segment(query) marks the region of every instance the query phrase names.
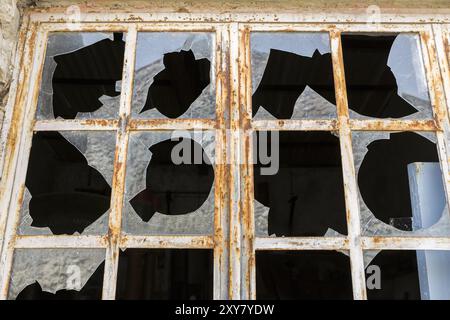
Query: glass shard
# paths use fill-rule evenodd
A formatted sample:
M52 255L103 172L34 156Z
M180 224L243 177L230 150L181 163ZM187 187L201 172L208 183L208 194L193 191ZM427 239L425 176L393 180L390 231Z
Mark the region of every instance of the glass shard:
M101 299L104 264L105 253L103 249L16 249L14 257L13 266L8 297L8 299L29 300L97 300Z
M251 37L252 55L252 78L254 91L252 99L253 119L268 119L272 118L283 119L320 118L331 118L336 116L336 112L332 66L328 35L319 33L253 33Z
M125 233L162 234L211 234L212 228L214 205L214 132L204 132L200 135L187 133L171 132L144 132L131 135L127 171L123 229Z
M214 59L212 50L213 44L213 36L208 33L146 32L139 33L136 52L136 66L132 107L132 115L136 118L214 118L215 104L215 82Z
M55 131L46 131L44 132L36 132L33 137L25 185L27 189L22 210L23 219L20 226L19 233L34 234L33 229L49 229L54 234L68 234L81 233L106 213L110 206L111 187L104 177L111 179L114 147L114 135L105 133L84 133L64 132L65 136L72 140L73 144L60 133ZM106 231L106 225L98 225L92 232ZM109 147L104 145L109 139L111 143ZM32 222L26 221L27 215ZM103 144L100 148L99 143Z
M343 34L342 39L342 45L348 104L352 118L372 117L379 118L399 118L403 117L418 118L430 118L432 114L420 49L418 36L411 34L387 35L357 35Z
M363 233L373 235L388 235L400 234L404 231L413 232L418 235L442 235L450 233L450 224L443 185L442 174L439 163L434 134L429 133L399 132L394 133L382 132L353 132L352 137L356 168L357 170ZM429 201L424 212L417 211L421 201ZM423 188L428 189L433 188L432 200L429 195L420 192ZM421 173L422 168L427 168L433 166L425 172ZM425 175L422 179L423 174L432 174L431 178ZM428 181L426 186L422 185L423 181ZM413 208L417 209L414 217ZM419 172L422 176L416 176Z
M111 35L96 33L56 33L50 35L47 47L47 52L45 61L37 114L37 119L44 119L61 118L65 119L86 118L113 118L117 116L119 103L120 88L118 84L122 77L125 43L122 32Z

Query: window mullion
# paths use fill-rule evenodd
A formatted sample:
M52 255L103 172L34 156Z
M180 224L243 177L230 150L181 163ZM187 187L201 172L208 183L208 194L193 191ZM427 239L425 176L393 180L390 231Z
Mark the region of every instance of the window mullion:
M251 61L250 32L249 28L242 25L239 31L239 89L241 120L242 139L241 144L242 163L240 172L242 181L241 183L242 205L242 245L241 268L241 298L246 300L251 299L256 299L256 274L254 242L255 238L254 214L253 170L253 154L252 150L253 146L252 139L252 98L251 75Z
M119 126L117 134L114 168L111 196L111 210L109 218L109 229L107 237L108 244L106 249L105 268L103 287L102 299L107 300L111 300L115 299L118 265L120 240L121 232L121 225L123 205L123 199L125 179L127 151L129 132L128 124L131 111L131 104L134 69L136 52L137 31L136 24L131 24L127 31L127 35L124 62L124 69L122 81L119 116Z
M441 76L438 59L439 51L443 51L441 39L437 40L434 36L432 26L428 25L425 31L420 32L420 38L422 53L429 93L433 110L434 117L438 128L436 132L437 144L441 170L443 175L443 180L447 203L447 206L450 198L450 182L449 151L450 126L448 110L444 98L444 94L447 94L447 104L450 99L448 90L444 93L443 83L441 81ZM442 52L440 58L444 64L445 56L442 58ZM445 67L441 66L444 71L442 74L445 78Z
M229 63L229 36L227 24L223 24L217 27L216 32L216 101L217 105L216 110L217 125L216 134L215 193L214 234L214 263L213 298L217 300L228 298L229 269L229 226L227 197L228 193L228 180L226 164L227 153L226 134L226 121L228 109L228 105L229 79L228 75Z
M240 145L241 141L239 95L239 68L238 64L239 56L239 40L238 23L230 23L229 28L229 33L230 37L229 42L229 77L230 89L229 93L230 105L229 118L227 128L227 146L229 149L229 156L227 160L229 183L229 216L230 230L229 234L230 238L229 243L229 299L240 299L241 291L241 238L242 234L241 221L242 208L241 205L241 181L240 172L241 154Z
M333 30L330 34L333 69L338 120L343 176L345 201L347 214L347 223L350 252L350 259L354 299L361 300L367 299L365 280L363 256L361 241L361 235L360 218L356 177L354 164L349 117L348 106L343 61L341 39L341 33Z

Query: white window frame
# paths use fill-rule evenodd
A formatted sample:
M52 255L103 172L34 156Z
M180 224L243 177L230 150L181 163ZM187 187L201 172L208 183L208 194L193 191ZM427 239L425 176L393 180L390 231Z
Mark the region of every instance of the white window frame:
M256 299L255 250L344 250L349 251L354 299L367 299L363 258L363 250L450 250L450 237L385 236L369 237L361 235L359 206L351 137L352 130L399 131L436 131L439 158L448 202L450 195L449 148L450 127L449 123L450 89L448 45L450 29L448 16L439 15L385 15L378 24L366 23L365 18L357 14L332 14L325 16L321 13L264 14L146 13L82 13L80 24L70 25L65 13L47 9L42 12L32 10L26 13L22 24L15 64L14 78L1 138L4 151L0 164L2 171L0 194L0 299L7 299L14 249L19 248L103 248L106 252L106 259L102 299L115 299L119 250L127 248L197 248L214 250L214 299ZM250 133L255 130L294 130L303 131L322 130L339 132L340 141L348 233L347 237L255 237L253 214L253 197L252 134L242 134L243 129ZM216 130L215 200L214 233L210 236L147 235L143 236L121 235L121 224L128 139L131 131L177 130L201 129ZM77 236L51 235L28 236L16 234L33 131L70 130L116 131L117 137L108 234L102 236L84 235ZM338 118L333 120L251 120L251 90L250 33L254 31L281 32L329 32L330 39ZM142 31L202 31L215 33L216 87L216 119L130 119L130 114L137 33ZM118 120L34 120L48 33L61 31L86 32L98 31L127 33L119 116ZM343 32L413 32L419 34L430 97L434 116L432 120L372 119L368 120L349 119L340 35Z

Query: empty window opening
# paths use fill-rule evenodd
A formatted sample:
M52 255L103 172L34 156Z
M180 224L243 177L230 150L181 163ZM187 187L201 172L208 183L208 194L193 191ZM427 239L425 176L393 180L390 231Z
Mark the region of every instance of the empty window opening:
M280 299L284 300L293 299L311 300L324 299L352 299L352 287L349 258L344 253L328 251L304 251L300 252L290 251L260 251L256 253L256 273L257 299Z
M182 250L172 249L168 250L160 249L156 250L140 249L127 249L119 256L119 266L116 298L121 300L136 299L155 299L159 300L172 299L184 299L189 300L208 299L212 299L213 285L213 272L212 251L208 250Z
M343 234L347 233L345 213L345 207L339 139L332 133L319 131L313 132L291 131L270 132L260 131L256 136L258 148L266 147L261 139L262 134L267 135L267 146L268 154L279 151L279 169L274 175L267 175L260 170L265 166L258 162L254 168L254 186L255 198L258 202L255 207L259 207L259 203L267 207L264 211L260 209L255 212L256 215L265 215L265 220L260 216L254 217L257 224L256 228L263 235L290 236L322 236L329 232ZM279 134L279 150L272 150L272 134ZM261 226L266 224L267 231Z
M450 274L448 267L450 260L450 255L448 251L431 250L427 251L419 250L415 251L405 250L385 250L375 253L370 251L365 253L365 257L371 256L376 254L366 269L366 276L369 288L367 292L369 300L383 299L388 300L429 300L450 299Z
M205 58L196 60L192 51L182 51L178 52L173 52L164 54L164 63L165 69L159 73L153 78L153 82L149 89L146 102L140 113L155 108L161 113L169 118L176 118L184 114L193 102L199 97L203 90L209 85L210 81L209 75L210 71L210 61Z

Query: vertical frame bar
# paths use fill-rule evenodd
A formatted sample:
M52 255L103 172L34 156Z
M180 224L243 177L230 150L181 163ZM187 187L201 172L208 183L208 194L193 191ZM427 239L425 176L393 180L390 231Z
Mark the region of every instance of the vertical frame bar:
M137 26L133 24L128 27L127 33L122 82L119 116L119 128L117 134L116 146L114 164L114 170L112 184L111 209L109 218L108 245L106 250L105 269L103 284L102 300L111 300L115 299L120 244L122 215L127 153L129 134L128 124L131 111L131 101L132 97L137 36Z
M242 199L242 226L243 230L242 235L242 248L241 267L242 273L241 298L246 300L251 299L256 299L256 272L254 243L255 235L254 219L253 162L253 133L251 124L252 118L252 107L251 60L250 33L249 28L241 25L239 29L240 46L239 57L239 79L240 83L239 87L240 109L242 137L241 150L243 160L240 172L242 181L241 185Z
M450 147L448 139L450 136L450 125L448 111L444 97L443 83L441 81L441 73L440 73L438 57L435 44L436 40L433 34L433 29L431 25L428 25L425 31L420 31L421 48L430 99L432 104L434 117L438 127L436 132L438 152L447 202L448 205L450 198L450 180L449 157L449 149Z
M239 34L239 27L238 23L230 23L229 28L230 42L229 40L230 70L230 96L229 127L227 134L229 153L228 165L229 167L229 214L230 224L229 259L230 263L229 268L229 299L233 300L240 299L241 295L241 238L242 234L241 225L241 216L242 212L241 201L241 179L240 174L241 152L241 140L239 98Z
M25 47L24 59L32 58L29 66L24 66L22 73L25 79L24 90L16 103L17 109L16 119L17 123L13 123L10 133L19 144L7 146L16 152L14 158L17 162L12 168L6 170L13 170L8 173L11 180L4 181L7 189L2 196L2 205L5 204L5 214L7 214L5 231L2 245L0 265L0 301L7 298L16 234L16 228L20 218L19 214L25 187L24 183L26 176L29 154L33 132L34 118L37 103L48 36L48 32L42 30L38 24L31 24ZM25 60L23 64L28 64Z
M330 34L332 60L338 118L339 132L341 153L346 211L350 252L350 259L354 300L363 300L367 299L364 268L363 253L361 243L361 235L360 218L357 185L352 147L351 132L349 122L349 117L345 78L343 61L343 57L340 31L331 31Z
M447 25L434 24L432 27L433 29L433 36L437 55L440 68L440 72L447 106L447 113L449 116L450 100L450 48L449 37L450 27Z
M229 71L228 73L229 61L228 49L229 47L229 35L227 25L220 25L216 30L216 101L217 105L216 110L217 127L216 132L216 161L215 168L216 172L215 189L214 237L214 263L213 298L217 300L228 298L228 290L229 276L228 272L229 260L229 249L227 245L229 241L229 224L227 202L228 192L226 163L227 153L226 130L226 120L229 101L228 97L229 87Z

